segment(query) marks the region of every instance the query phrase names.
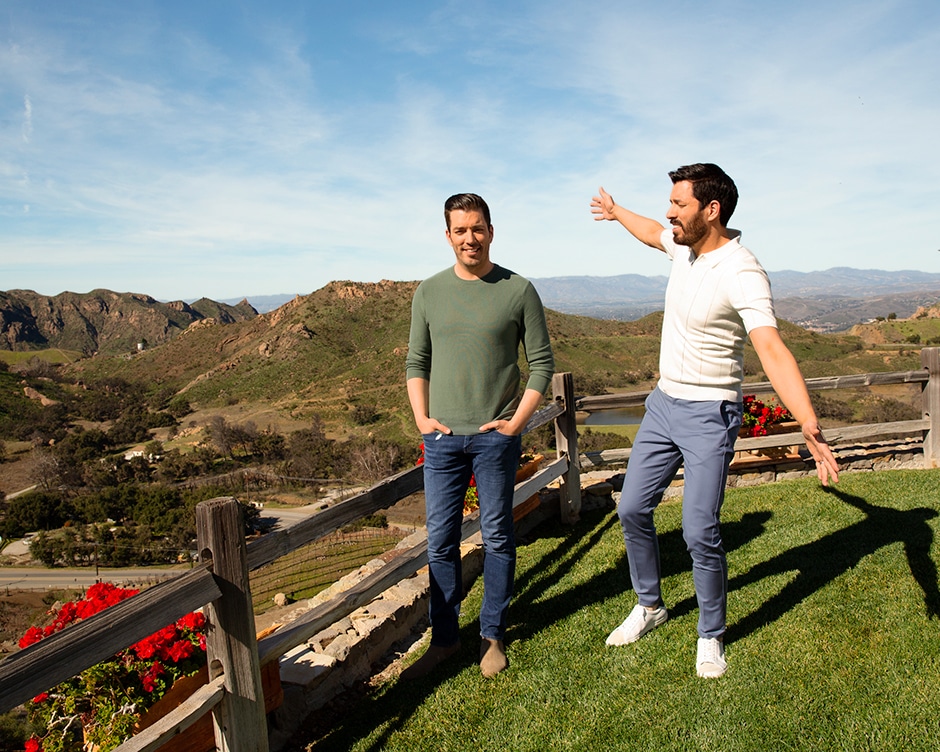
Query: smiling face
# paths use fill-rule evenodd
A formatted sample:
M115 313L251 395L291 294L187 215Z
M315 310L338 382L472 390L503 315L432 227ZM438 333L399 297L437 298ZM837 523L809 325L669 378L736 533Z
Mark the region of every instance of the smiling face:
M455 252L456 262L455 270L459 277L466 279L484 277L494 266L489 258L489 250L493 237L493 226L487 224L482 213L477 210L466 211L454 208L449 215L449 226L446 232L447 240Z

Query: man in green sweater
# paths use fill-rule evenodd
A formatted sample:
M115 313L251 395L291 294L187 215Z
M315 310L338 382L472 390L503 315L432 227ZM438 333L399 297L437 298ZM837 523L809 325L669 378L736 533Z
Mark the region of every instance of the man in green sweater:
M462 595L460 547L464 497L472 475L478 489L484 554L484 594L480 617L482 675L491 678L508 666L504 645L508 607L512 594L516 556L512 509L515 475L521 453L521 433L538 406L554 374L554 362L542 304L534 287L526 279L493 263L488 255L493 236L488 205L476 194L456 194L445 201L446 237L456 256L456 264L422 282L414 295L408 357L406 361L408 396L425 448L424 468L430 580L431 643L425 654L402 674L403 679L422 677L459 649L458 617ZM523 345L531 376L520 398L519 344Z

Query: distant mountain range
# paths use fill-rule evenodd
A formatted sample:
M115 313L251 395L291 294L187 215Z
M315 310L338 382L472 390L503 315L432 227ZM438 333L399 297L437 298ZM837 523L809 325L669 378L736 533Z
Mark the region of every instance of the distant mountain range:
M780 271L768 273L775 296L776 312L778 317L815 331L844 331L857 324L894 313L900 318L910 317L919 307L934 305L940 298L940 275L912 270L897 271L863 270L838 266L825 271L813 272ZM608 277L581 276L532 279L545 305L559 311L604 319L634 320L661 308L668 278L664 276L619 275Z
M776 300L777 316L814 331L842 331L880 316L885 317L893 313L902 318L909 317L920 307L935 304L940 298L940 275L912 270L898 271L864 270L839 266L825 271L812 272L782 271L769 273ZM612 320L631 321L662 309L667 277L627 274L614 276L573 276L532 279L545 305L560 312ZM247 296L253 307L262 313L274 310L296 295ZM238 299L229 299L222 302L234 304Z

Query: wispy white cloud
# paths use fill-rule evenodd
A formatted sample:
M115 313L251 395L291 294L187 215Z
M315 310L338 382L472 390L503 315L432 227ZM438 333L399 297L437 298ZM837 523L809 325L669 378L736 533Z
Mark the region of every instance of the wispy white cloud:
M24 98L24 109L22 131L23 142L28 143L32 134L32 107L30 99L27 94Z
M935 237L936 188L927 170L939 160L940 104L929 94L940 57L940 12L927 2L798 3L757 9L730 2L605 9L564 0L487 7L475 17L456 3L370 8L371 12L282 10L252 1L225 15L173 2L142 11L112 2L91 8L63 4L42 16L23 0L14 0L6 43L0 45L0 102L20 103L22 118L0 122L0 277L3 287L32 287L44 292L112 286L170 298L310 291L333 279L418 279L449 263L440 205L453 191L478 190L493 204L496 259L532 277L579 273L665 273L660 257L635 246L619 228L593 222L586 205L601 182L624 204L658 218L665 212L669 169L688 161L717 161L736 178L743 194L736 223L769 269L845 266L938 270Z

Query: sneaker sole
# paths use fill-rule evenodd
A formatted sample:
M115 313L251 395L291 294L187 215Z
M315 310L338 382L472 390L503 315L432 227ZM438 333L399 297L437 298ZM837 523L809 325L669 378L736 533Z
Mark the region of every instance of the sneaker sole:
M697 675L702 678L717 678L723 676L728 667L723 668L715 664L707 663L697 667Z

